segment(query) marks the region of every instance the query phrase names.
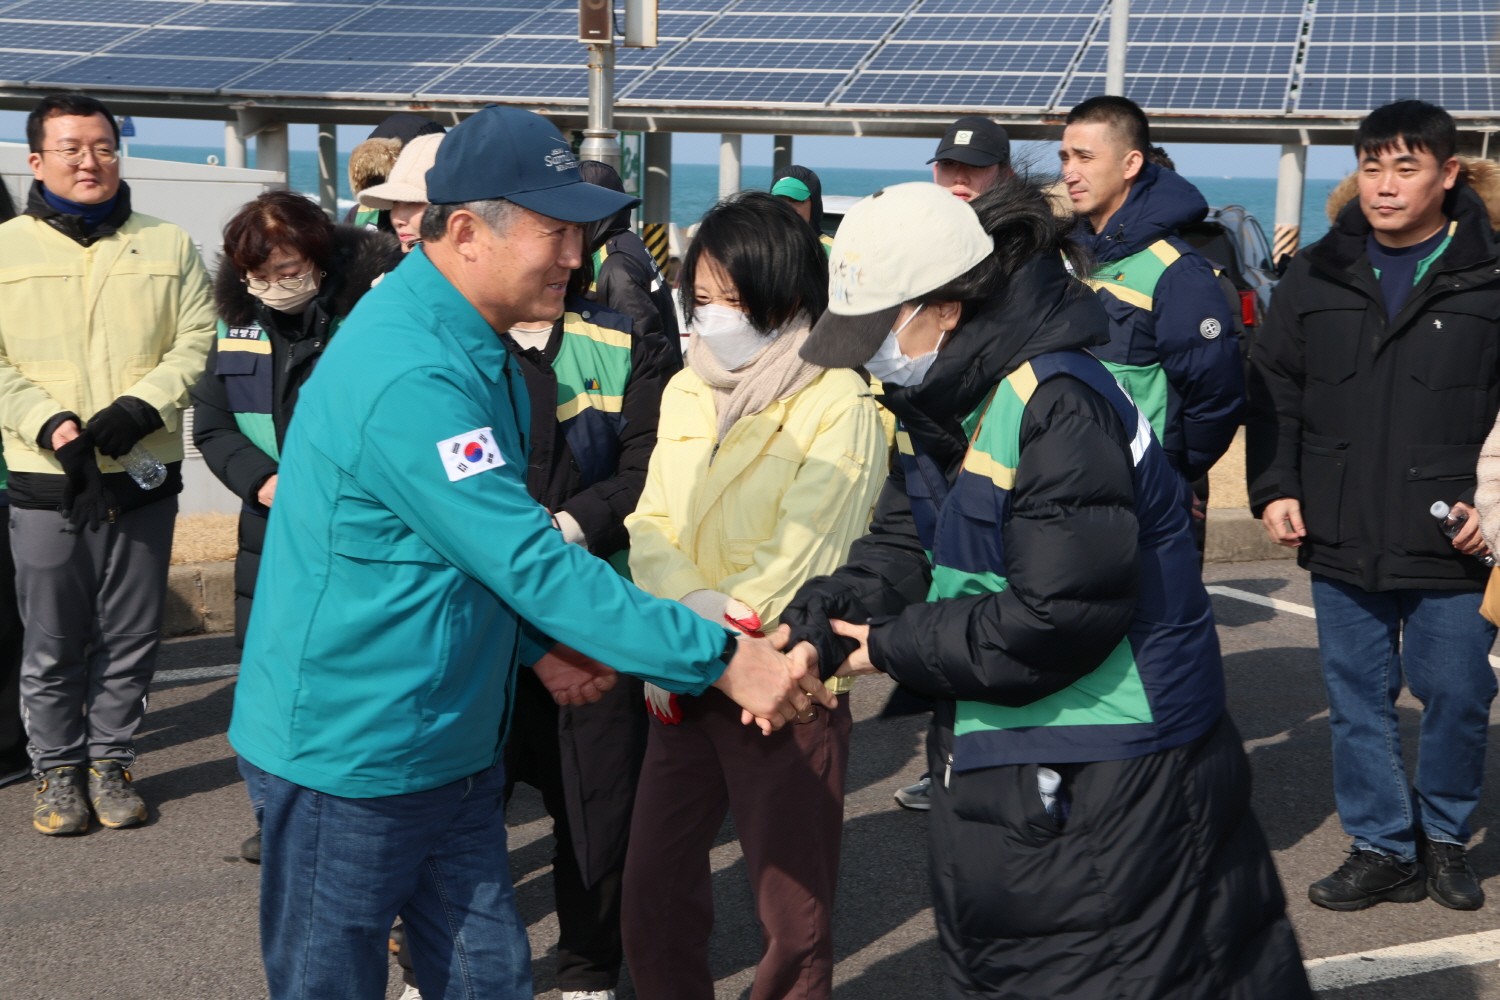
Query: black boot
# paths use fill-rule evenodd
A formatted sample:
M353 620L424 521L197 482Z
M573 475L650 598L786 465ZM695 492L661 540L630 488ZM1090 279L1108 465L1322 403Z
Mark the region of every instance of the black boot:
M1398 902L1418 902L1427 896L1426 871L1420 862L1402 862L1397 858L1371 850L1352 850L1342 866L1329 876L1309 885L1309 898L1313 903L1333 910L1346 911L1361 910L1385 901Z
M255 864L261 864L262 829L258 828L255 834L245 840L242 844L239 855L246 861Z
M1479 881L1469 867L1465 848L1459 845L1440 841L1427 841L1424 846L1423 859L1427 872L1426 884L1428 895L1441 905L1456 910L1475 910L1483 906L1485 896Z

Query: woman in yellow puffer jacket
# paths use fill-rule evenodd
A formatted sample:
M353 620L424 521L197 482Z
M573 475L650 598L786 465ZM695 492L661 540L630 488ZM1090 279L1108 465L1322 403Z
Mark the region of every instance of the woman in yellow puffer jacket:
M656 445L641 502L625 523L631 538L630 570L638 586L743 632L770 632L802 583L841 566L853 541L863 534L887 467L888 439L866 380L849 369L824 369L801 360L799 349L827 302L825 257L812 232L783 201L761 192L747 192L714 206L704 218L682 267L683 312L692 330L687 367L670 381L663 395ZM714 689L697 698L676 696L648 689L652 719L626 862L622 919L627 958L639 993L657 1000L711 1000L715 990L706 952L712 917L709 852L727 810L734 815L766 943L751 998L830 996L832 983L831 917L842 830L842 807L851 720L847 699L769 735L741 723L740 709ZM848 682L829 680L836 694Z

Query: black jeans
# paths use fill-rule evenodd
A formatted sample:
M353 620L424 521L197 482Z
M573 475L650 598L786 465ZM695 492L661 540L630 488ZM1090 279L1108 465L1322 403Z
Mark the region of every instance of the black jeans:
M507 748L507 802L516 780L537 788L552 819L556 844L552 875L560 931L557 949L557 988L562 991L599 991L617 988L623 956L620 922L622 866L600 875L592 886L585 886L575 854L564 789L557 706L530 669L518 670L516 701Z

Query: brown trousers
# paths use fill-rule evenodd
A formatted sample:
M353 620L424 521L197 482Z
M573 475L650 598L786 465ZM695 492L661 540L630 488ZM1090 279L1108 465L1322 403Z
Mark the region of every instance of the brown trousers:
M825 1000L832 995L832 912L841 845L844 789L852 721L846 695L832 713L819 707L810 723L788 725L769 736L740 723L740 708L715 688L700 697L679 698L684 718L679 726L664 725L653 719L636 802L624 875L622 925L626 957L637 993L644 1000L713 1000L715 993L707 949L714 918L709 853L727 811L732 811L766 946L757 968L750 1000Z

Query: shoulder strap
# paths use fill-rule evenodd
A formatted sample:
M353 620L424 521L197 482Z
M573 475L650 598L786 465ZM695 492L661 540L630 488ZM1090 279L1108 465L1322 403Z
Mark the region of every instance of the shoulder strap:
M1143 250L1120 260L1103 263L1086 283L1097 291L1107 290L1121 301L1148 311L1153 308L1155 287L1166 270L1181 257L1182 253L1167 240L1162 238Z

